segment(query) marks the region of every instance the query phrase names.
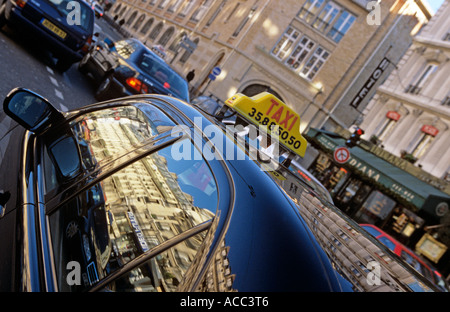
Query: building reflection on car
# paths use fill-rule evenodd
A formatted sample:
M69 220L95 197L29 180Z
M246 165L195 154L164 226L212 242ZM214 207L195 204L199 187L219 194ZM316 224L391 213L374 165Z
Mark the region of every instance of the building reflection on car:
M189 104L173 97L162 95L144 95L127 97L103 102L66 113L58 112L48 101L28 90L16 89L9 94L4 103L5 112L16 121L23 123L23 127L14 125L8 133L19 139L6 142L9 152L1 159L0 168L2 175L19 174L19 179L0 180L0 190L11 192L11 199L1 203L7 208L4 217L0 217L0 228L5 232L16 227L23 233L12 246L7 239L0 242L0 259L4 265L1 273L1 290L44 291L347 291L434 291L438 289L422 276L386 253L386 247L364 232L309 185L284 166L276 166L273 158L249 158L258 149L226 130L221 120L201 113ZM18 100L22 95L38 97L48 106L36 123L24 124ZM237 110L238 105L260 101L280 101L266 94L255 98L238 96L229 108ZM369 283L369 263L378 263L381 274L377 283ZM68 270L73 263L77 263L81 274L78 279L75 271ZM224 148L230 148L235 158L227 158L219 143ZM24 256L20 261L13 261L11 254ZM207 158L206 150L218 157ZM281 110L286 104L277 102Z

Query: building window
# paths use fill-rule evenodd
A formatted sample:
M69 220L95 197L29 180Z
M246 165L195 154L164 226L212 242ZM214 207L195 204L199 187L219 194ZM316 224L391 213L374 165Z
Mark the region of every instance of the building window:
M213 0L204 0L200 6L194 12L190 18L191 21L197 22L201 20L206 13L208 9L211 5Z
M294 51L288 58L286 62L286 64L290 67L295 70L297 70L306 58L306 57L310 52L315 45L315 43L307 37L305 36L304 35L296 47Z
M158 6L159 9L164 9L166 6L170 1L171 0L162 0Z
M258 7L252 7L247 16L242 21L234 32L232 36L235 37L237 37L242 29L243 29L246 24L254 15L257 8Z
M144 25L141 30L140 33L142 34L146 34L148 32L152 25L154 21L153 17L152 19L151 17Z
M227 0L223 0L212 16L211 16L206 24L206 26L210 26L214 21L218 15L220 13L227 2Z
M173 27L169 27L171 28L167 29L158 41L158 44L165 46L172 36L174 32L174 28Z
M356 19L355 16L339 5L332 1L318 0L308 0L301 9L297 16L320 32L324 33L328 37L337 43L340 41L350 28Z
M178 10L178 9L183 2L183 0L178 0L174 2L168 9L168 11L172 13Z
M390 135L395 127L397 123L397 122L401 117L401 116L398 112L394 111L388 111L386 115L386 117L377 128L376 135L377 138L382 141L383 140Z
M313 79L319 70L323 65L329 56L329 52L319 45L315 50L313 50L317 44L309 38L305 36L300 37L300 32L290 26L270 53L282 61L285 60L285 64L296 72L301 76L309 80ZM294 51L289 55L294 45L295 47Z
M150 34L148 39L155 40L161 31L163 27L163 23L161 22L158 24L157 24Z
M188 1L184 1L184 5L181 10L179 14L177 15L184 17L187 15L192 8L194 4L194 1L190 0Z
M285 58L292 46L299 36L300 32L291 27L289 27L282 37L273 49L272 54L281 60Z
M133 27L134 30L138 30L145 18L145 14L142 14L136 22Z
M327 59L329 55L329 52L324 49L320 46L314 51L314 53L309 59L306 64L303 68L300 73L300 77L301 76L309 80L312 80L319 70L323 65Z
M414 82L409 85L405 91L407 93L415 94L419 94L425 84L436 71L438 66L435 64L428 64L422 72L418 75L418 79Z
M443 40L444 41L450 41L450 32L448 32L444 35Z
M441 103L442 105L446 106L450 106L450 96L447 95L443 100Z
M350 27L356 19L356 17L346 11L344 11L340 16L336 22L331 28L327 34L327 36L337 43L341 40Z
M417 159L421 158L429 148L435 137L438 133L440 131L436 128L430 125L424 125L419 132L412 141L411 145L412 147L409 153L414 157Z

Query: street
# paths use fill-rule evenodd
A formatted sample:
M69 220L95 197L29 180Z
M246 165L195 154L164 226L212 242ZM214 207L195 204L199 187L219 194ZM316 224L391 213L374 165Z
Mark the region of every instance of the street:
M77 68L77 63L73 65L67 72L61 73L54 68L54 60L44 47L37 47L39 43L32 42L31 38L22 35L8 27L4 27L0 32L0 74L0 98L2 102L11 89L21 87L29 89L45 97L57 108L63 111L75 109L79 107L97 102L94 97L95 84L91 82L89 77L82 75ZM115 32L108 23L101 19L97 19L95 29L100 33L99 40L103 40L106 36L116 41L121 36Z

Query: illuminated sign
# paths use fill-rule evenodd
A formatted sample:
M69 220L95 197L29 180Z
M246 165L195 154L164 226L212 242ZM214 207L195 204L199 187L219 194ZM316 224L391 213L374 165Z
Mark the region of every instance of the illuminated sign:
M299 115L273 95L267 92L264 92L252 97L248 97L239 93L225 101L225 104L238 112L243 117L253 124L260 126L267 126L268 131L275 132L278 136L279 142L292 151L302 157L306 154L307 140L299 133L300 125L300 119Z

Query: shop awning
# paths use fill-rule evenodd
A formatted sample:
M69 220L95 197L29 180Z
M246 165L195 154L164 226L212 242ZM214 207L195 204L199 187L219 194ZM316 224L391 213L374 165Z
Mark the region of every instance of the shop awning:
M450 207L450 196L398 167L357 146L349 148L350 156L349 160L341 166L348 168L353 172L386 189L397 198L401 198L403 203L408 203L418 209L423 209L434 216L439 217L446 213L445 207ZM345 139L329 136L333 134L311 128L305 136L310 142L314 144L324 151L332 155L337 146L345 146Z

